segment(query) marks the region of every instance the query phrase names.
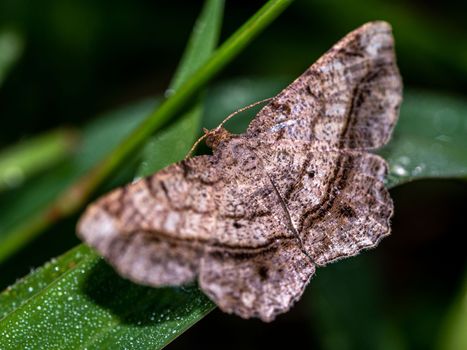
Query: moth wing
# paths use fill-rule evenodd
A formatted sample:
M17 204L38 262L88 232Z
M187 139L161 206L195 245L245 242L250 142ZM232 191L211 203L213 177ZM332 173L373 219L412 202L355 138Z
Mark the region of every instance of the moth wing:
M386 162L377 155L353 151L344 151L338 158L342 165L340 170L333 174L333 181L328 185L327 195L317 207L309 207L303 212L298 224L304 248L312 258L315 263L322 266L339 259L356 255L363 249L375 247L381 239L390 234L390 220L393 214L393 203L383 181L387 170ZM295 199L302 198L304 194L298 191L292 195Z
M219 149L215 156L199 156L171 165L152 176L138 180L124 187L114 190L89 206L78 223L78 235L102 255L124 276L139 283L156 286L182 284L193 280L198 273L200 259L206 247L214 247L236 251L247 251L266 247L278 239L290 237L292 233L288 229L280 203L268 178L264 177L259 161L245 144L245 140L240 138L237 145L229 144L224 151ZM238 153L238 158L229 152L233 149Z
M271 245L268 249L256 252L239 253L213 250L208 251L202 260L199 281L201 288L223 311L236 314L244 318L258 317L265 321L272 321L277 315L286 311L299 299L315 270L314 266L309 259L299 248L295 240L284 240Z
M387 143L397 119L402 96L402 82L396 63L393 38L390 25L385 22L370 22L350 33L336 44L304 73L280 93L256 115L248 127L247 136L264 138L264 134L272 134L271 140L288 139L315 142L325 142L332 148L349 148L370 149L379 147Z
M329 149L326 143L319 144L320 148L310 147L309 143L283 139L275 143L274 147L261 148L261 155L267 165L265 171L274 183L290 219L291 225L299 236L304 250L317 265L324 265L337 259L354 255L363 249L374 247L382 238L390 233L390 219L393 213L393 203L383 182L388 169L386 162L379 156L355 150L337 150Z

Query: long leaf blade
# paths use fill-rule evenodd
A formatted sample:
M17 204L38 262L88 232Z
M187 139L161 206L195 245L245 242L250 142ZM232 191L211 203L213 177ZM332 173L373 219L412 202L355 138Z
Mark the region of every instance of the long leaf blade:
M119 348L135 349L148 348L161 348L212 309L211 303L195 287L155 289L136 285L119 277L114 271L83 244L41 268L0 295L0 313L3 317L0 324L0 347L5 349L22 348L34 349ZM25 303L12 307L21 297Z

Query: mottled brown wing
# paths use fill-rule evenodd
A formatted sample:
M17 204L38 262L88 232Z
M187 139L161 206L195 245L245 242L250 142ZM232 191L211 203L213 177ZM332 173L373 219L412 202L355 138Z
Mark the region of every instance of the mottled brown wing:
M402 92L402 83L396 64L393 39L390 25L385 22L370 22L350 33L335 45L303 74L279 94L266 106L261 110L251 123L247 131L248 137L262 137L265 133L273 141L279 139L290 139L317 142L326 142L330 148L356 148L365 149L376 148L386 143L397 120Z
M315 267L299 247L296 240L282 240L271 244L268 248L260 252L238 253L215 249L210 249L202 260L200 278L200 285L203 290L223 311L236 314L245 318L258 317L265 321L271 321L279 314L286 311L299 299L315 270Z
M275 147L261 147L256 150L266 163L265 170L270 176L276 187L287 211L294 230L300 238L302 248L316 265L324 265L340 258L356 255L360 250L374 246L390 232L390 218L393 212L393 204L383 183L387 169L385 161L378 156L360 151L330 149L326 143L314 143L311 148L309 142L284 139L276 142Z
M154 286L176 285L192 281L198 274L201 287L223 310L245 317L258 317L268 321L288 309L299 298L315 269L315 264L323 265L338 258L356 254L360 249L373 246L389 231L389 219L392 213L392 203L382 183L386 167L382 158L356 150L377 147L386 142L396 120L401 97L401 81L395 64L390 26L383 22L374 22L363 26L344 38L297 80L260 111L245 135L217 137L214 155L197 157L172 165L151 176L114 191L89 206L78 225L78 234L112 263L121 274L137 282Z
M138 283L154 286L176 285L190 282L197 276L199 268L199 260L203 252L202 246L191 241L185 241L176 237L172 237L164 231L163 226L170 228L175 222L177 212L165 207L167 203L166 198L159 202L159 195L152 191L149 186L150 179L142 179L124 187L116 189L93 203L88 207L78 223L77 230L78 235L88 244L98 251L106 260L112 264L121 275ZM157 232L155 227L160 228Z
M268 177L264 176L261 162L243 138L237 138L218 149L215 155L195 157L170 166L150 177L142 179L110 193L89 206L78 224L78 234L112 263L120 273L138 282L153 285L175 285L192 280L198 272L199 260L206 246L241 252L256 250L266 247L278 238L288 238L292 236L280 202Z
M150 177L139 180L127 186L114 191L90 205L78 224L78 233L86 242L98 250L123 276L140 283L154 286L177 285L191 281L199 274L200 286L224 311L233 312L243 317L258 317L270 321L279 313L286 311L300 297L314 270L314 266L300 246L298 236L292 227L274 183L265 170L263 159L256 154L257 143L240 136L220 145L213 156L196 157L170 166Z
M343 163L340 171L333 173L327 193L321 200L322 204L320 207L307 207L297 223L304 249L312 258L315 263L322 266L339 259L356 255L363 249L371 248L377 245L382 238L390 234L390 219L393 213L393 203L383 182L386 171L386 164L384 160L373 154L346 151L339 155L338 161ZM297 191L294 195L297 202L304 198L304 194Z

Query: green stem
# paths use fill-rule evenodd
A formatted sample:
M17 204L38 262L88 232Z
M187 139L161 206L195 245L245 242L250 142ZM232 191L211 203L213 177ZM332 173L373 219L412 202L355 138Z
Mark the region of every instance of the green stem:
M184 84L169 97L152 113L118 146L101 162L60 196L47 208L32 218L24 225L9 234L2 245L10 247L0 252L0 262L7 258L16 248L37 235L59 219L67 216L79 210L86 202L95 189L123 163L127 157L139 149L147 138L162 127L216 74L237 56L245 46L251 42L263 29L282 13L293 0L270 0L217 49L206 63L199 68Z

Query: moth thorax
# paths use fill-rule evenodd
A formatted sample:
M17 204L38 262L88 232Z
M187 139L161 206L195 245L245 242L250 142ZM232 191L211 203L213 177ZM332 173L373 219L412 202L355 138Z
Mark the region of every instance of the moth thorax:
M229 131L222 127L207 131L208 135L205 142L207 146L214 150L218 147L220 143L232 138L233 136Z

